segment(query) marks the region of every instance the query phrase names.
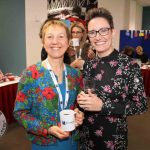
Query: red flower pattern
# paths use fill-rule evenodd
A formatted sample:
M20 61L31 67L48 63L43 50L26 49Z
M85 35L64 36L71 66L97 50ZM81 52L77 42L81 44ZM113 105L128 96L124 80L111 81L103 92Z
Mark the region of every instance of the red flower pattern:
M32 71L32 78L35 79L39 78L40 76L39 72L37 70L33 70L35 71Z
M55 117L53 116L49 119L52 121L56 120L55 119Z
M20 102L24 102L26 97L26 95L20 91L19 91L17 95L16 100Z
M32 65L34 66L29 67L29 69L32 73L32 78L35 79L39 78L40 76L40 74L38 70L37 69L36 65Z
M45 97L50 100L53 99L56 94L55 93L52 89L53 88L46 87L43 91L42 93L44 97Z

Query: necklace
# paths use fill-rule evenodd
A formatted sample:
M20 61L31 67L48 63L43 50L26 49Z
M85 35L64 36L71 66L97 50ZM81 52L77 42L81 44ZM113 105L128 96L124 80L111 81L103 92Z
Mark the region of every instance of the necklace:
M53 71L52 72L52 68L48 60L48 57L45 61L46 65L48 69L52 79L56 89L58 93L59 99L61 110L66 109L68 103L69 95L68 81L67 76L67 72L66 65L64 65L65 73L65 83L66 87L65 96L64 106L63 103L63 99L61 91L55 75Z

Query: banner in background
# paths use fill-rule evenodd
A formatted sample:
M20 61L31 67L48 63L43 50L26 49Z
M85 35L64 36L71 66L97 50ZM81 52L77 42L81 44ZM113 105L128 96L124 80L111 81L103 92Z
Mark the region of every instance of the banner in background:
M134 47L132 48L136 48L138 46L142 46L145 54L150 58L150 30L121 30L120 33L120 43L119 48L121 52L124 48L124 47L129 46Z

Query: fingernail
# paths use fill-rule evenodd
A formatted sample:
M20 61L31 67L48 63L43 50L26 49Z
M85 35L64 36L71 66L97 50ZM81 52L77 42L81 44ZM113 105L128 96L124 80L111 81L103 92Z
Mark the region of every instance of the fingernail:
M56 124L59 126L57 127L61 127L61 123Z

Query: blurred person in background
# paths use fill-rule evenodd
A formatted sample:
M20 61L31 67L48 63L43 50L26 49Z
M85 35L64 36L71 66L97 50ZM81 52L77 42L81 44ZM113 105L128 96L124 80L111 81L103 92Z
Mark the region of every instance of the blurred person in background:
M72 10L71 15L71 16L66 19L69 20L73 23L78 22L82 23L84 26L86 25L85 20L84 21L81 17L82 10L81 7L80 7L76 5L75 5Z
M95 53L94 52L91 48L91 47L90 43L86 42L87 34L86 35L86 30L82 23L78 22L74 22L76 23L73 23L70 30L71 32L71 39L72 39L69 49L68 48L67 52L71 60L71 64L70 64L72 67L80 69L83 68L84 61L87 60L91 59L95 57ZM74 46L74 40L78 40L75 43L75 45L78 44L76 45L78 46Z
M133 47L129 46L125 46L125 47L122 52L122 53L127 55L128 56L132 58L134 57L134 51L135 51Z
M142 46L137 46L136 49L136 53L135 58L141 61L141 63L148 63L148 57L144 52Z

